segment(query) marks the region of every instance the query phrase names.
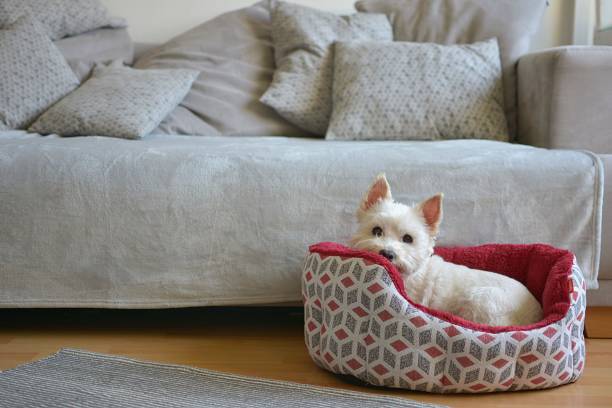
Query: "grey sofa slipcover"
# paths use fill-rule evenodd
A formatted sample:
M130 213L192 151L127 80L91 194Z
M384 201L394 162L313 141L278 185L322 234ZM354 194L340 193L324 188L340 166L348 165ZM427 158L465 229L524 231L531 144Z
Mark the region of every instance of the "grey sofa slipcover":
M596 287L601 217L601 164L594 155L581 152L543 149L508 143L479 140L428 142L337 142L313 139L270 137L237 138L159 135L133 141L91 136L70 138L6 132L0 134L0 307L104 307L137 308L299 302L301 265L309 244L321 241L346 242L355 228L355 212L364 190L376 174L385 170L398 200L410 204L442 190L446 194L445 217L438 245L473 245L488 242L526 243L543 242L573 249L591 288Z

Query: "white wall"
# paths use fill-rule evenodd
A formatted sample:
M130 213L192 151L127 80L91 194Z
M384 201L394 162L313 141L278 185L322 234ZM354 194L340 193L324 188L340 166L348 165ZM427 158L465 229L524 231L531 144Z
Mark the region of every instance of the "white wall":
M248 6L253 4L258 0L101 0L109 9L113 15L124 17L128 19L130 26L130 32L134 40L138 42L162 42L217 15L230 10ZM291 0L292 2L336 12L352 12L354 0Z
M126 17L129 21L131 34L135 41L142 42L162 42L223 12L252 4L256 0L102 0L114 15ZM550 0L550 6L547 10L540 31L534 40L532 48L537 49L572 43L573 18L573 0ZM295 2L335 12L352 12L354 0L292 0Z
M567 45L572 43L574 12L574 2L570 0L550 0L550 4L546 11L539 31L532 41L532 49L534 50L552 47L562 45Z

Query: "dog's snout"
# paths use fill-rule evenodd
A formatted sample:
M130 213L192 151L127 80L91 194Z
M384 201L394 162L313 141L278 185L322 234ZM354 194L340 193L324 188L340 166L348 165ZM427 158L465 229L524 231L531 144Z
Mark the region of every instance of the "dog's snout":
M385 249L383 249L379 251L379 254L383 256L389 260L389 261L393 261L396 256L396 255L393 251Z

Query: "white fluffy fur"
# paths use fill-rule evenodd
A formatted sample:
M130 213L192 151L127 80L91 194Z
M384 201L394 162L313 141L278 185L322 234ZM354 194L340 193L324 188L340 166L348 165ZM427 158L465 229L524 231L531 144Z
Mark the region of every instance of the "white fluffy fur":
M381 250L392 251L394 255L392 262L402 274L407 294L416 302L432 308L446 311L471 321L494 326L525 325L542 320L542 310L539 303L526 287L516 280L497 273L473 269L447 262L433 254L435 239L442 217L442 194L437 195L417 205L412 207L393 201L388 183L384 175L379 175L366 194L357 213L359 225L358 230L351 240L351 245L356 248L380 253ZM374 236L373 231L375 227L382 228L382 236ZM411 243L404 242L403 237L407 234L413 239Z

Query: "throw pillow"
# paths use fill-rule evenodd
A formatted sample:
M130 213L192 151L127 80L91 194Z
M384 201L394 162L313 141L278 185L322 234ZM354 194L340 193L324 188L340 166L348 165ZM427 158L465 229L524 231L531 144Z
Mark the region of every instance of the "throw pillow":
M0 5L0 27L13 23L20 17L27 14L39 21L47 30L50 37L54 40L68 36L75 35L102 27L125 27L127 22L123 19L110 17L106 8L97 0L1 0Z
M548 0L364 0L356 2L356 9L363 12L386 13L393 21L395 41L430 42L444 44L466 44L497 37L499 44L503 69L504 83L505 111L511 135L516 136L517 112L517 97L516 63L520 56L528 52L531 38L537 30Z
M492 40L466 45L443 46L438 44L398 42L387 43L363 42L336 43L333 95L333 112L327 138L338 140L397 140L422 139L431 140L465 138L507 140L508 136L503 106L502 76L497 40Z
M272 38L274 43L277 68L272 83L260 100L275 109L279 114L292 123L310 132L321 135L326 133L332 108L333 42L338 41L363 40L392 41L392 30L388 19L383 15L360 13L348 16L339 16L335 14L285 2L278 2L272 11Z
M171 110L175 108L186 95L199 72L191 70L139 70L127 67L113 67L97 66L90 77L83 85L50 108L30 127L30 131L45 134L53 133L65 136L90 135L110 136L131 139L135 139L149 134Z
M51 105L76 88L79 83L76 77L62 55L49 38L43 27L36 21L27 16L18 19L15 23L0 30L0 122L3 122L6 128L20 129L28 126L34 119Z

